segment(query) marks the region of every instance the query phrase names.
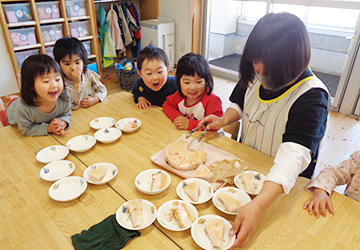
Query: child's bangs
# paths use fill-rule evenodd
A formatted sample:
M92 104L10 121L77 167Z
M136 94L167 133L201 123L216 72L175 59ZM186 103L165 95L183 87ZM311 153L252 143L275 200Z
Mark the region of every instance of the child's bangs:
M201 61L197 60L189 60L188 65L185 66L183 70L183 75L191 76L195 76L196 74L201 78L205 78L207 77L206 73L206 69Z
M50 57L48 58L44 58L44 60L35 68L36 72L35 77L36 78L43 75L48 74L53 70L53 71L57 73L61 73L62 72L60 66L55 60Z

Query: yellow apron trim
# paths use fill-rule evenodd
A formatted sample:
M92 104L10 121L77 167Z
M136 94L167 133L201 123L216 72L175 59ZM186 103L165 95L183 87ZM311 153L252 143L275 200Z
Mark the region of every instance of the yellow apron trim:
M273 99L269 100L265 100L261 99L260 94L260 89L261 83L259 83L258 90L258 100L263 103L271 103L276 102L283 98L291 92L296 88L306 81L316 78L314 75L312 76L310 76L303 79L294 85L281 95Z

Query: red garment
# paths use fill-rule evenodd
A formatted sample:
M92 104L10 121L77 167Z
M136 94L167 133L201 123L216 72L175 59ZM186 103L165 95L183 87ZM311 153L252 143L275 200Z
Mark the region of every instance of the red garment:
M6 111L7 113L7 109L12 102L20 98L20 95L19 97L13 98L7 105L5 109L5 110L0 111L0 120L3 126L5 127L9 125L10 125L8 119Z
M134 19L137 24L137 25L141 26L140 25L136 17L133 7L130 4L127 8L130 10L131 14L132 15ZM141 36L140 33L140 28L138 31L134 32L134 36L137 41L139 41Z
M223 115L222 105L221 101L219 97L212 93L208 96L206 93L202 96L198 102L190 106L185 105L185 97L180 97L178 90L172 95L168 96L162 107L164 112L172 122L173 120L180 115L184 115L185 117L189 119L189 125L188 130L191 130L197 127L200 120L207 116L211 114L220 117Z

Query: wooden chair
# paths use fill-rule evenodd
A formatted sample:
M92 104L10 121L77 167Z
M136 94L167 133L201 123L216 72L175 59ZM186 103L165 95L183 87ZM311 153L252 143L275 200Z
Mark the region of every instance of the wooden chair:
M236 122L226 126L224 126L224 131L227 133L231 134L231 138L237 141L239 141L240 137L239 139L239 133L241 124L241 120L240 120Z

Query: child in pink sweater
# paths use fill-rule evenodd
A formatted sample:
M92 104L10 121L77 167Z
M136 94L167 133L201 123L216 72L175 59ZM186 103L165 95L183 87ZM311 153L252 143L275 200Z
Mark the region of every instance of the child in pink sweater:
M331 166L321 171L319 175L313 180L307 188L308 191L314 193L314 196L308 201L304 204L304 209L308 209L310 215L314 212L315 216L319 218L321 213L324 218L326 215L326 209L327 207L330 213L335 213L330 197L331 193L337 185L341 185L348 184L347 189L346 187L345 195L357 201L360 201L360 150L353 152L350 158L342 162L336 166Z

